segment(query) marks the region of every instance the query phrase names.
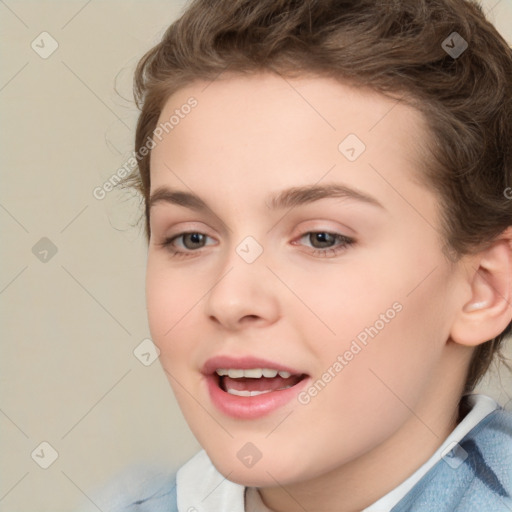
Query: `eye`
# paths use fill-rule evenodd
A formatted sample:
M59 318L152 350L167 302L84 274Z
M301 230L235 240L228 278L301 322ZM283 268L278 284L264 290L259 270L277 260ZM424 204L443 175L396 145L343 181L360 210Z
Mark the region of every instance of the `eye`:
M200 252L196 250L202 248L207 238L211 238L206 234L198 232L184 232L164 240L160 245L166 248L176 257L187 257L193 255L188 252ZM180 240L181 238L185 251L175 249L175 241Z
M314 250L309 253L325 257L335 256L355 243L355 240L338 233L333 233L325 231L319 231L317 232L308 232L303 234L299 239L300 240L306 239L310 242ZM337 243L338 241L338 245L332 245Z

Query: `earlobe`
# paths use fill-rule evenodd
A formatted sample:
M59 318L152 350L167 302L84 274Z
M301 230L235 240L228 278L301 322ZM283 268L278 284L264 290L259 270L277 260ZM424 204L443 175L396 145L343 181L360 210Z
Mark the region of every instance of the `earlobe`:
M512 319L512 259L511 230L506 230L491 246L471 258L472 263L468 277L468 283L470 287L470 298L466 299L456 317L451 330L451 338L454 342L468 346L476 346L494 338L503 332Z

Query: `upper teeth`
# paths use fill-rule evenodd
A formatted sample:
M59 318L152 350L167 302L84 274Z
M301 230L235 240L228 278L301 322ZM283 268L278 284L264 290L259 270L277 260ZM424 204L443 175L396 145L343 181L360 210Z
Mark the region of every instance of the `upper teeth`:
M240 378L244 377L253 378L258 378L265 377L272 378L278 375L283 378L287 378L291 376L291 373L284 371L279 371L272 369L264 368L242 369L225 369L221 368L216 370L216 373L220 376L227 376L231 378Z

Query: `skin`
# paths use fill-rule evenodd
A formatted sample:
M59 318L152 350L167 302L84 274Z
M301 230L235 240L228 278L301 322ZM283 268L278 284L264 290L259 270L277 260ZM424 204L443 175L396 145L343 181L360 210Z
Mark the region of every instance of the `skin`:
M422 465L456 426L457 408L473 346L487 339L488 331L467 343L467 314L461 312L464 305L491 294L467 260L451 263L443 253L437 196L418 180L420 152L427 133L424 121L417 111L371 91L356 89L325 78L286 79L270 73L245 76L224 76L210 83L196 82L170 96L159 119L165 120L193 95L199 104L153 148L151 159L151 192L163 186L196 193L208 204L210 212L199 213L181 206L158 201L150 210L151 237L148 250L146 295L151 336L161 352L160 360L188 424L218 470L234 482L258 487L264 503L274 511L359 511L390 491ZM398 302L403 308L306 406L295 399L267 416L251 420L236 420L216 410L210 399L200 367L214 355L263 357L305 371L315 382L350 346L352 340ZM376 198L382 208L350 198L328 198L280 211L269 210L266 196L291 186L340 183ZM310 232L336 233L353 238L354 243L337 252L311 253L323 247ZM349 133L356 134L367 147L355 162L349 162L337 147ZM253 236L264 250L260 257L248 265L235 250L246 236ZM188 257L176 257L162 242L189 230L207 235L204 243L177 238L172 249L188 252ZM261 460L247 469L236 454L249 441L263 454Z

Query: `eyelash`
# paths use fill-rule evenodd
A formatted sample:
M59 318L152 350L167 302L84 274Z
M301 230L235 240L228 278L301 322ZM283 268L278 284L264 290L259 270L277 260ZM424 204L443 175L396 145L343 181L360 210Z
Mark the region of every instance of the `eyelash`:
M341 242L337 247L329 247L322 249L318 249L314 248L310 253L311 255L323 257L334 257L354 244L355 240L344 235L327 231L309 231L302 234L299 238L299 240L309 235L326 234L334 237L334 239ZM189 234L198 234L203 235L210 239L206 234L194 231L190 231L180 233L168 238L158 245L165 248L171 253L173 257L182 258L191 257L201 253L200 250L179 251L172 248L173 241ZM332 256L327 256L327 254L332 254Z

